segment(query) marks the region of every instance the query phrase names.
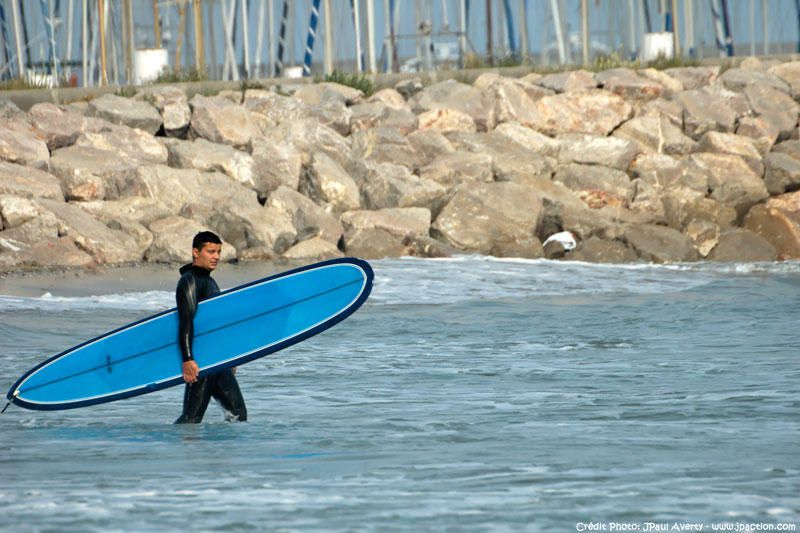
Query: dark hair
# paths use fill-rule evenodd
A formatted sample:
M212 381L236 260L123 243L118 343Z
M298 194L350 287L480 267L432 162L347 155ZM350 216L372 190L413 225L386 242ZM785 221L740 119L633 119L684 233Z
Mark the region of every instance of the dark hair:
M195 249L202 250L203 246L208 243L217 244L222 244L222 242L218 236L214 233L210 231L201 231L194 236L192 243L192 248Z

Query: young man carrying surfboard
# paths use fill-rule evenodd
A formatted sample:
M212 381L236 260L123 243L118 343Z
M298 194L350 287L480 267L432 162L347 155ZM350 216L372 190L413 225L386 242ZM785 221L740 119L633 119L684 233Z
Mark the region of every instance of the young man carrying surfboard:
M235 374L235 369L225 369L208 376L199 377L199 370L192 351L194 332L194 320L198 303L220 292L218 285L211 276L211 272L218 266L222 244L220 238L210 231L202 231L195 236L192 243L193 262L180 268L181 276L176 289L177 312L179 321L178 342L183 360L182 367L183 378L186 384L185 388L182 414L174 423L200 423L212 397L217 400L226 412L226 419L233 421L246 421L247 417L246 407Z

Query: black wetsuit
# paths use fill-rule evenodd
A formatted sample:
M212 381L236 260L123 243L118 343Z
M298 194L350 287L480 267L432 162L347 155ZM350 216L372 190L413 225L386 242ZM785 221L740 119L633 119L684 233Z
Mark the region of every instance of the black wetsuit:
M197 423L201 422L211 397L215 398L226 411L228 420L246 421L247 417L246 408L238 383L231 369L226 369L208 376L201 377L193 384L186 383L182 414L175 423ZM179 321L178 340L184 362L193 360L192 346L194 334L193 329L193 320L196 313L198 303L220 292L219 287L207 269L189 264L180 269L181 277L176 288L176 298Z

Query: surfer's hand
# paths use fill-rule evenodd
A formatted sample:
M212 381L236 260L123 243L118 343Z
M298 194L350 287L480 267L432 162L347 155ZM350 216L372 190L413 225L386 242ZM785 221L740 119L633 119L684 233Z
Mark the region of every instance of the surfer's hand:
M194 383L198 380L199 369L195 361L191 360L183 363L182 368L183 378L186 383Z

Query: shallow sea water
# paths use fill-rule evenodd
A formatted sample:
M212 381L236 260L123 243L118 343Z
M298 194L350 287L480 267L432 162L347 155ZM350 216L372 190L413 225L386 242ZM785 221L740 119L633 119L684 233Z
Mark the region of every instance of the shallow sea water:
M800 315L800 263L736 265L615 266L467 257L444 260L405 259L373 261L377 282L368 303L348 320L304 343L241 367L238 373L251 420L244 424L224 423L221 410L212 404L201 426L172 426L180 410L181 388L78 410L38 412L12 406L0 419L0 531L400 531L575 531L577 522L717 521L800 524L800 363L797 320ZM5 392L23 372L46 357L113 328L173 306L171 291L0 297L0 385ZM214 276L226 288L225 266Z

